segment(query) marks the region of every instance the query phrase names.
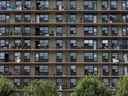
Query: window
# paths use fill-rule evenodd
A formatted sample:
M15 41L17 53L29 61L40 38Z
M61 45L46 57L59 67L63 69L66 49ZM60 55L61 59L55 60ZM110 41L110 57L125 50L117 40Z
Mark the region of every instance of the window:
M84 33L85 37L87 35L96 35L97 29L94 27L84 27Z
M84 60L85 62L89 62L96 61L97 60L97 56L96 53L84 53Z
M40 65L39 68L39 72L43 74L41 75L48 75L48 65Z
M56 30L56 36L62 36L63 34L63 27L57 27Z
M86 65L85 68L85 75L96 75L98 71L97 66L93 65Z
M118 79L116 78L112 78L111 82L111 86L112 88L116 88L117 83Z
M9 20L10 16L6 15L0 15L0 22L9 22Z
M109 61L109 53L102 53L102 61L106 62Z
M120 49L120 42L117 40L112 40L111 43L111 48L114 49Z
M63 53L56 53L56 61L58 62L62 62L63 60Z
M37 41L36 44L37 48L48 48L48 40L39 40L41 41Z
M18 22L22 22L22 18L23 20L22 15L15 15L15 21Z
M59 90L63 90L62 89L64 85L64 80L62 79L57 79L56 82L56 84Z
M0 73L4 74L4 65L0 65Z
M126 26L125 25L122 29L122 33L123 32L122 34L125 35L123 36L128 35L128 27Z
M77 48L77 41L75 40L70 40L70 48Z
M56 48L63 48L63 40L57 40L56 43Z
M110 48L109 47L109 41L107 40L102 40L102 49Z
M64 10L64 4L63 6L64 2L62 1L57 1L56 4L56 9L60 11Z
M70 88L72 88L76 86L76 79L70 79Z
M120 43L120 48L125 49L127 49L128 47L128 40L123 40L122 42L122 46Z
M88 14L90 15L84 15L84 22L89 23L96 23L97 21L97 17L94 15Z
M102 22L103 23L108 23L109 21L109 16L107 15L103 15L101 16Z
M109 28L107 27L102 27L101 29L102 35L103 35L107 36L109 33Z
M61 65L57 65L56 68L56 74L59 75L63 75L63 66Z
M9 42L6 40L0 40L0 48L8 48L9 46Z
M110 15L109 18L109 20L110 18L109 23L114 23L118 22L118 17L120 16L116 15Z
M15 62L20 63L21 61L21 53L19 52L15 52L17 53L14 53L15 58Z
M48 15L40 15L39 17L39 21L42 22L48 22ZM37 17L38 17L38 16L37 15ZM38 20L37 19L37 21L38 21Z
M127 76L128 74L128 66L124 66L123 69L123 75Z
M31 71L31 67L29 66L24 66L23 69L22 74L25 75L29 75Z
M116 35L118 35L118 27L111 27L111 34L115 36Z
M24 15L24 22L31 22L31 15Z
M76 31L76 27L70 27L69 30L70 35L73 35L77 33Z
M96 10L96 1L91 1L87 0L89 1L84 1L84 9L87 10Z
M14 31L15 29L14 35L22 35L22 28L20 27L15 27Z
M122 0L122 9L124 10L128 10L128 1L126 0Z
M36 59L42 62L48 62L48 54L49 53L46 52L42 53L36 54Z
M23 45L22 43L23 48L27 48L25 49L31 48L31 40L24 40Z
M6 1L6 7L7 9L5 10L10 10L15 9L15 3L13 8L12 9L11 1Z
M31 2L33 1L25 1L23 4L23 9L26 10L31 10L32 3L31 5Z
M5 53L4 52L0 52L0 61L6 60L5 59Z
M0 35L5 35L6 31L5 27L0 27Z
M124 53L123 56L123 61L124 63L128 63L128 53Z
M116 10L117 8L117 1L110 1L110 9L112 10Z
M70 75L76 75L76 65L70 65Z
M23 59L25 62L29 62L30 61L30 57L31 57L30 53L24 53L24 55Z
M18 10L18 11L22 10L22 1L16 1L16 10Z
M75 53L71 53L69 54L70 58L71 63L72 62L76 62L77 58L77 54Z
M4 52L0 52L0 61L3 62L8 62L9 60L9 54Z
M45 1L38 0L37 3L37 10L48 10L49 2L47 0Z
M23 35L27 36L25 35L31 35L31 28L29 27L24 27L24 30Z
M0 3L0 10L6 10L7 9L6 2L7 1L1 0Z
M69 6L71 7L68 9L72 10L76 10L76 1L70 1Z
M76 23L77 17L76 19L76 15L69 15L69 22L72 23Z
M14 43L15 44L11 46L14 48L22 48L22 41L20 40L15 40Z
M40 35L49 36L48 31L48 27L40 27Z
M20 75L21 73L21 66L17 65L14 66L14 71L13 75Z
M84 48L91 49L96 49L96 41L94 40L84 40Z
M57 15L56 18L57 23L58 22L62 22L64 20L64 16L62 15Z
M128 21L128 14L124 15L122 18L124 23L127 23Z
M102 68L102 74L106 76L109 75L109 66L107 65L103 65Z
M112 53L112 57L111 55L112 61L113 63L117 63L121 60L120 59L119 55L120 57L119 53Z
M108 1L102 1L102 5L101 6L102 10L108 10L109 8L108 4L109 6Z

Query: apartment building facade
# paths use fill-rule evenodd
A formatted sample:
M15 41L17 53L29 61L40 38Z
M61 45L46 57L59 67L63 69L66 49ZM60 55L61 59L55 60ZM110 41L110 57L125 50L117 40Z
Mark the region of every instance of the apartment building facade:
M63 95L66 96L70 93L75 86L77 81L78 80L89 74L98 76L100 78L105 82L106 86L110 86L110 87L115 89L116 83L120 76L128 75L128 23L128 0L0 0L0 74L4 75L13 80L17 86L21 86L27 84L30 80L37 79L41 79L45 80L49 79L55 81L59 89L63 90Z

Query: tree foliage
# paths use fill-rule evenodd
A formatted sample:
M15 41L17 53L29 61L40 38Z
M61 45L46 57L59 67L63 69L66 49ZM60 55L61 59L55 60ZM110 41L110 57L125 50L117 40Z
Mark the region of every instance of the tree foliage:
M119 83L118 81L117 87L116 96L128 96L128 76L126 77L124 77L120 78Z
M111 91L108 89L110 88L108 88L97 78L93 76L85 76L85 78L84 78L78 82L78 83L74 91L71 96L111 96Z
M46 80L45 81L41 80L33 80L29 85L24 88L25 94L25 96L58 96L57 93L56 84L54 82Z
M0 76L0 96L14 96L14 86L12 81L8 79L3 77L4 76Z

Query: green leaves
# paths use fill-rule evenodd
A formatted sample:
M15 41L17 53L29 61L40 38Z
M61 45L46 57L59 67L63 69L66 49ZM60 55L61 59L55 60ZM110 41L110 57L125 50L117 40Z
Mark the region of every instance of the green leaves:
M7 79L2 76L0 76L0 96L12 96L13 95L14 96L13 92L14 93L13 87L14 88L13 82L11 82L11 81Z
M55 83L54 83L51 81L36 80L32 81L29 85L24 88L25 92L25 96L58 96L56 87Z
M116 96L128 96L128 76L126 77L122 77L119 81L117 87Z
M104 84L97 78L93 76L86 76L86 77L79 81L75 89L74 94L73 92L71 96L111 96L111 92L107 89L109 88L106 88Z

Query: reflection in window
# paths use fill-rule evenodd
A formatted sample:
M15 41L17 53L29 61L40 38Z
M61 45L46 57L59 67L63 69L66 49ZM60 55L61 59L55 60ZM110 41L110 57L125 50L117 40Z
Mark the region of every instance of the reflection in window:
M76 75L76 65L70 65L70 75Z
M59 75L63 75L63 66L61 65L57 65L56 68L56 74Z
M76 86L76 79L70 79L70 83L68 84L70 84L70 88L72 88Z
M48 10L49 2L48 1L44 1L38 0L37 3L37 10Z
M68 9L72 10L75 10L76 8L76 1L70 1L69 6L71 7Z
M87 0L89 1L84 1L84 9L87 10L96 10L96 1L91 1Z
M77 58L77 54L75 53L71 53L69 54L70 58L71 63L72 62L76 62Z
M63 53L56 53L56 61L58 62L62 62L63 60L63 55L64 57Z
M85 37L87 35L96 35L97 29L94 27L84 27L83 31L84 29L84 33Z
M86 62L90 62L98 60L97 59L97 54L95 53L84 53L84 61Z
M87 75L96 75L98 71L97 68L97 66L93 65L87 65L85 66L85 70L84 74Z
M122 9L124 10L128 10L128 1L126 0L122 0Z
M69 22L72 23L76 23L77 17L76 19L76 15L69 15Z
M110 9L112 10L116 10L117 8L117 1L110 1Z
M108 1L102 1L102 5L101 6L102 10L108 10L109 6L108 5Z
M84 22L91 23L96 23L97 21L97 17L94 15L89 15L91 14L87 15L84 15Z

